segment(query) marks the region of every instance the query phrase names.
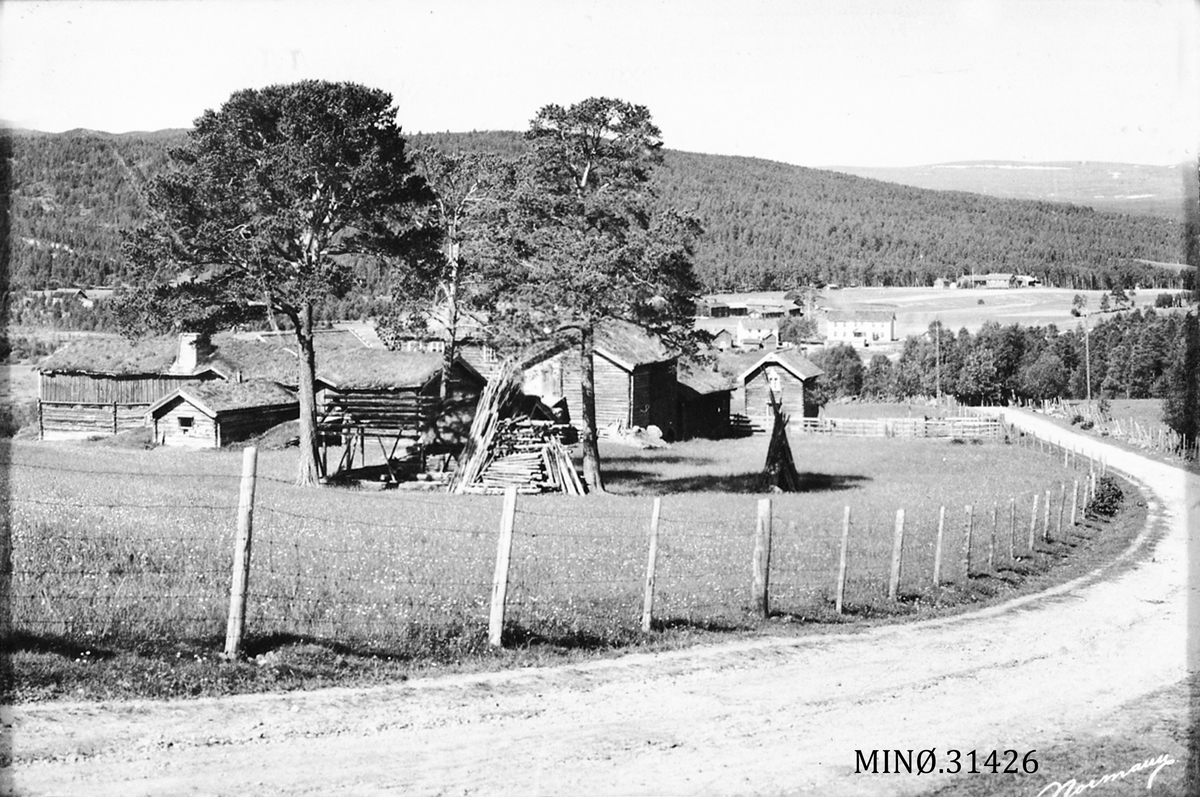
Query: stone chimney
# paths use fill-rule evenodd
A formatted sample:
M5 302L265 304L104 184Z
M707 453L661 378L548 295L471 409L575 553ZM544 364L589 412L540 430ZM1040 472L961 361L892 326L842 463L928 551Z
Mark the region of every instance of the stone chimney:
M199 364L199 342L201 335L194 333L180 333L179 338L179 348L177 357L171 369L173 373L185 374L194 372Z

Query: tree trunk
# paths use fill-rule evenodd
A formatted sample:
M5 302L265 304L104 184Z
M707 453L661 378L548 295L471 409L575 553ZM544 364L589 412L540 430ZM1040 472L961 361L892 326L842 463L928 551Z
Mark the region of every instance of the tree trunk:
M594 328L589 324L581 327L581 363L582 420L581 440L583 451L583 478L590 492L602 493L604 489L600 467L596 418L594 367Z
M298 366L299 430L299 449L297 485L308 486L320 484L321 473L316 431L317 423L315 388L315 356L312 303L306 301L300 306L296 323L296 334L299 353Z

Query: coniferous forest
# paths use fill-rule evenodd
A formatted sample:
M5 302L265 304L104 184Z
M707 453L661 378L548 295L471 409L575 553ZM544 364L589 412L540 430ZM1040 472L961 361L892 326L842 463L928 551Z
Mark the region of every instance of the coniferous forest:
M1183 259L1183 225L1168 219L1101 213L1075 205L1002 199L967 193L933 191L757 159L668 151L656 176L659 201L698 218L705 231L695 251L695 269L706 290L766 290L829 282L867 286L921 286L937 278L998 271L1033 275L1048 285L1078 289L1125 287L1192 288L1193 272L1141 262L1177 263ZM48 134L14 132L10 283L14 289L117 284L124 278L120 234L141 222L146 214L140 186L166 166L168 148L182 142L185 131L113 135L83 131ZM520 157L525 145L518 133L478 132L411 136L410 146L497 152L507 157ZM387 293L369 278L356 292L365 297Z

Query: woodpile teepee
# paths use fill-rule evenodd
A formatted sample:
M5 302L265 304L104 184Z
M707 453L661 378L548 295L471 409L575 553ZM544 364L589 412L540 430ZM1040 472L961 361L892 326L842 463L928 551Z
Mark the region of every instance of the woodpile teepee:
M449 488L454 494L503 492L510 485L525 493L560 492L580 496L585 490L567 450L560 441L561 425L512 415L512 411L521 392L521 372L513 360L504 362L489 382L480 399L459 467Z
M801 483L794 461L786 431L789 417L783 413L779 403L771 402L774 419L764 472L765 489L787 492L797 492L801 490Z

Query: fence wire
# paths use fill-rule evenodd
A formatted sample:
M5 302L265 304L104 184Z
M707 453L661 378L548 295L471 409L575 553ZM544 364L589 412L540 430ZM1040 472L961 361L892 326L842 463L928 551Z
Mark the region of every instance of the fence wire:
M336 490L305 490L274 478L259 480L254 508L246 625L251 635L313 637L419 655L486 644L503 497ZM240 477L220 473L156 474L75 463L63 469L16 461L5 478L9 497L13 568L8 578L14 628L24 633L80 639L180 640L220 638L228 616ZM653 499L648 498L544 496L518 500L508 574L507 626L511 639L578 645L615 645L641 633ZM745 495L664 497L658 521L653 615L654 627L743 627L755 623L751 573L759 522L756 497ZM1067 535L1074 483L1047 485L1051 510L1046 514L1047 490L967 507L923 504L906 509L897 594L903 600L935 595L941 586L1016 567L1028 556L1031 525L1036 548L1044 546L1047 518L1052 539ZM769 589L771 611L803 618L826 618L837 603L844 517L812 515L782 500L772 508ZM851 613L886 606L893 569L895 513L850 511L842 602ZM941 521L940 583L933 580ZM1073 464L1084 479L1093 463Z

